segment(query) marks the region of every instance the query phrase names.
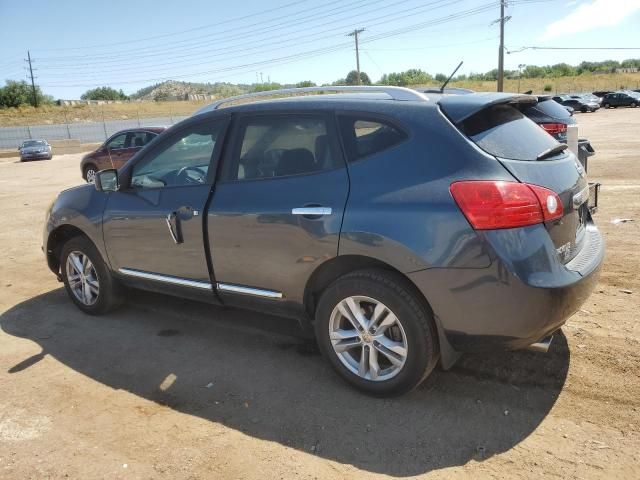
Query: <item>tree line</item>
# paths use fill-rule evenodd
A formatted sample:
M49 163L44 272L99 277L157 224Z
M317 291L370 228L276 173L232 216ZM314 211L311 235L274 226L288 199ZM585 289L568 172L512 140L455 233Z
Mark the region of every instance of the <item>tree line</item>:
M598 62L584 61L575 66L564 63L544 66L530 65L523 66L521 70L505 70L505 78L555 78L600 73L613 73L621 68L640 68L640 59L628 59L623 61L609 60ZM308 80L293 84L282 84L275 82L236 85L229 83L197 84L199 93L206 93L222 97L226 97L243 93L270 90L291 87L303 87L316 86L314 82ZM383 74L377 85L404 86L435 84L441 84L449 76L443 73L432 75L420 69L410 69L405 71ZM31 85L24 81L7 80L5 86L0 88L0 108L17 107L21 105L34 105L33 91ZM123 91L106 86L92 89L82 94L81 100L126 100L140 98L151 93L159 84L141 89L128 97ZM331 85L373 85L372 80L366 72L360 72L360 82L358 82L358 73L353 69L346 77L335 80ZM462 74L454 77L452 81L497 81L498 69L493 69L483 73ZM40 88L36 86L36 96L38 105L49 104L53 102L52 96L43 94ZM156 95L155 101L166 100L166 95Z

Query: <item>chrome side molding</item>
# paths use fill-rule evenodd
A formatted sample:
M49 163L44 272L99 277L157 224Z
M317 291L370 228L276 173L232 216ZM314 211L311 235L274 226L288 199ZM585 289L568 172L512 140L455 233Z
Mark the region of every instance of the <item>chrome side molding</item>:
M212 286L211 283L175 277L154 273L135 270L127 268L119 268L119 273L129 276L155 281L181 286L196 288L206 290L212 290Z
M231 284L221 283L217 283L217 289L223 292L237 293L265 298L276 299L280 299L284 296L281 292L266 290L243 286Z

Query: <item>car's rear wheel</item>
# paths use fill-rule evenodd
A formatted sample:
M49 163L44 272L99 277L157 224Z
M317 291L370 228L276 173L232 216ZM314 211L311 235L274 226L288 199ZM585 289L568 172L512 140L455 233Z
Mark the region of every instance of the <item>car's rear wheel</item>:
M92 315L98 315L106 313L120 306L124 298L122 288L112 276L96 247L86 237L74 237L63 246L61 254L61 273L68 295L80 310Z
M583 113L587 113L589 110L589 108L585 106L581 107L581 112Z
M637 103L635 102L633 102L629 105L634 108L637 107Z
M609 109L610 108L610 104L608 103L604 103L603 105L605 109Z
M89 183L95 183L95 179L97 171L98 171L96 166L92 164L90 164L84 167L84 176L85 180Z
M346 275L338 279L324 291L319 301L315 319L316 336L322 352L340 376L357 388L367 393L378 396L389 396L402 394L418 386L431 372L437 363L438 355L437 335L433 320L424 303L402 277L391 272L372 270L363 270Z

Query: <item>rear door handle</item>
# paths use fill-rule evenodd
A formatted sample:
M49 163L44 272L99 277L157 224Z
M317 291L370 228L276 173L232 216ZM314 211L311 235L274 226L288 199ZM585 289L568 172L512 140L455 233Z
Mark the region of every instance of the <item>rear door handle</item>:
M309 207L293 208L291 212L293 215L312 216L323 216L332 214L332 207L321 207L317 206L315 207Z

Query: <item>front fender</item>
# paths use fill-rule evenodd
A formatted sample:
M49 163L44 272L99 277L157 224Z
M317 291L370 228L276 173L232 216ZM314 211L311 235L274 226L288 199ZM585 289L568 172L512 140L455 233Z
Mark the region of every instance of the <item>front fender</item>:
M62 192L52 204L46 218L43 235L43 250L47 256L49 265L52 270L57 270L57 266L53 265L50 256L55 253L60 241L69 236L69 232L79 232L89 238L95 245L105 261L108 259L102 233L102 218L107 199L107 194L103 192L98 192L93 185L83 185ZM59 234L65 232L64 236Z

